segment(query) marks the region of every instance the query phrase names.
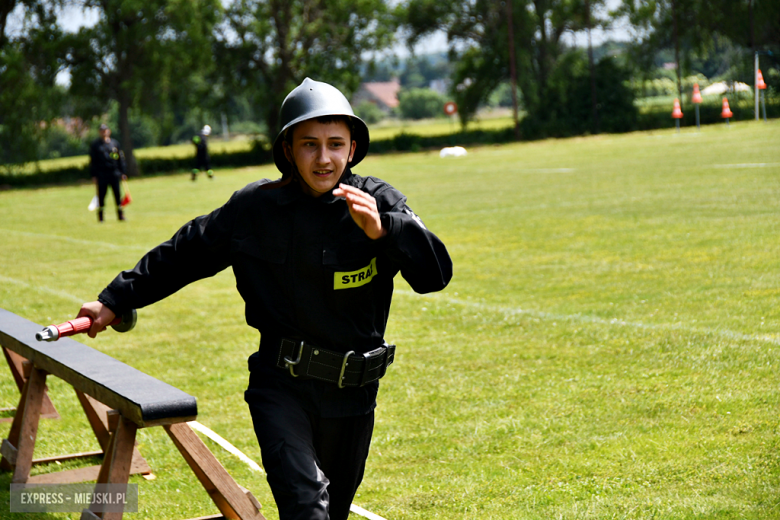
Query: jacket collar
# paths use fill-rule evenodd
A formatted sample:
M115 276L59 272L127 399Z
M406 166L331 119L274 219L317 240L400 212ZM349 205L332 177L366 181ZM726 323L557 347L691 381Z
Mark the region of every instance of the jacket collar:
M286 205L305 197L308 197L301 189L297 181L294 180L278 190L279 194L277 200L278 206ZM330 191L317 198L318 201L329 204L339 200L344 200L344 197L334 197ZM354 175L348 167L338 182L350 185L354 185Z

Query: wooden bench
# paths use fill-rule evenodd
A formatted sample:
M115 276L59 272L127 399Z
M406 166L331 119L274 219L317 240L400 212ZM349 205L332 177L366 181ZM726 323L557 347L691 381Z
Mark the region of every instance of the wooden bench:
M140 428L162 426L173 441L222 514L202 518L219 519L264 520L258 501L234 481L206 446L185 422L195 420L197 413L196 398L94 349L68 338L49 343L35 341L35 334L43 327L0 308L0 342L15 378L16 374L11 362L18 363L19 357L25 359L22 391L10 431L1 448L0 469L13 472L12 483L65 483L95 480L97 484L127 484L130 473L151 473L151 469L135 447L136 432ZM51 409L44 408L45 384L48 375L59 377L74 388L102 451L32 460L40 416ZM33 464L102 454L103 461L100 466L29 476ZM100 513L84 510L81 519L120 519L123 513Z

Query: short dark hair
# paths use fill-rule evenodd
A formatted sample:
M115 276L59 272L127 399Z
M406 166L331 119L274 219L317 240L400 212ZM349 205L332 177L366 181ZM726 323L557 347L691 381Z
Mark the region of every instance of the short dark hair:
M326 124L342 122L346 124L349 130L351 138L354 133L354 124L352 118L347 115L326 115L314 118L313 118L317 123ZM285 130L284 139L288 144L292 145L292 138L295 127L301 123L297 123Z

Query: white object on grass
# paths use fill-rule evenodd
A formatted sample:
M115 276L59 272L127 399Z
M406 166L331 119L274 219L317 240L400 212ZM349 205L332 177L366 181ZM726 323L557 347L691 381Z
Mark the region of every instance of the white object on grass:
M354 504L351 504L350 509L351 512L355 513L371 520L387 520L382 517L364 509Z
M196 421L190 421L186 423L193 429L202 433L231 453L250 466L250 468L261 473L264 473L263 469L256 463L244 454L229 442L207 427ZM349 510L371 520L387 520L382 517L364 509L352 503Z
M261 473L264 473L263 469L255 462L248 457L229 442L207 427L196 421L191 421L186 423L193 429L202 433L247 464L252 469Z
M467 152L465 148L458 146L448 147L443 148L440 152L440 158L449 157L459 157L466 156Z
M99 196L95 195L88 206L88 211L93 211L97 209L98 207L99 202L98 197Z

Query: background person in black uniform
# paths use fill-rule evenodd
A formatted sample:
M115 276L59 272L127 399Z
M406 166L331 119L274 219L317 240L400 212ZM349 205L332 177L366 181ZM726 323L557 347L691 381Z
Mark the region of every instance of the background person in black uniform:
M249 358L250 379L245 399L249 406L267 475L282 520L346 520L355 493L362 479L372 434L379 381L392 361L396 348L383 341L393 292L393 278L399 271L417 293L442 290L452 278L452 264L445 246L414 214L399 191L380 179L355 175L350 169L364 158L370 140L366 124L354 115L346 98L333 86L307 79L287 96L281 109L282 128L274 144L274 159L283 177L275 182L263 179L236 191L225 205L184 225L171 239L147 253L133 269L121 273L99 295L98 301L84 304L78 315L96 319L88 335L93 338L119 313L156 302L188 284L232 266L239 292L245 301L247 323L261 332L260 349Z
M105 124L101 124L99 128L100 137L93 142L90 148L90 169L92 179L97 191L98 199L98 219L101 223L104 219L104 202L108 187L111 187L116 204L118 219L123 222L125 219L121 203L120 181L127 179L125 172L125 158L118 142L111 137L111 129Z
M200 133L192 137L192 141L196 148L196 166L192 171L191 181L197 180L197 175L201 170L205 171L210 179L213 179L213 171L210 166L210 159L208 151L208 146L207 139L211 132L211 127L205 124Z

